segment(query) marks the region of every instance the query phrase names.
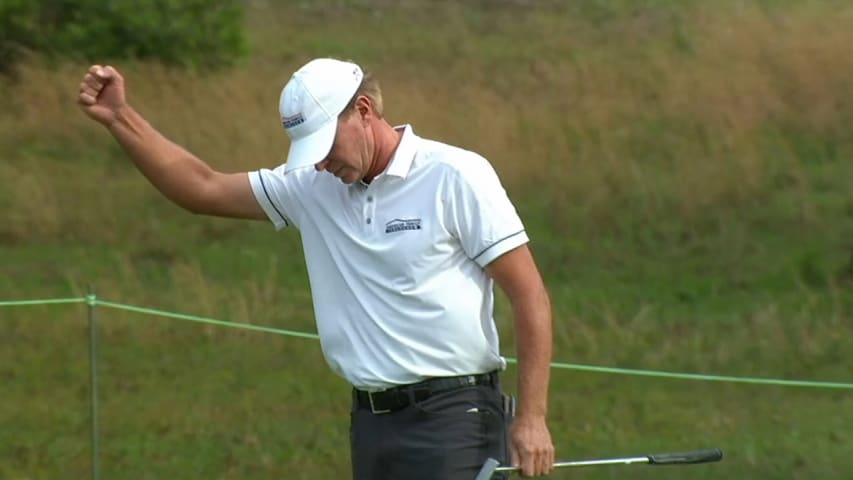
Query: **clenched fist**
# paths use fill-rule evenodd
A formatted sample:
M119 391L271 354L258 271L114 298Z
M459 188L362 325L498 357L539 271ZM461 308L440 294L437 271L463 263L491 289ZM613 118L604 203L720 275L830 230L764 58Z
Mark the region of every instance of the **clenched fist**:
M87 115L106 126L110 126L116 119L118 114L126 105L124 79L112 66L92 65L82 80L79 89L78 102Z

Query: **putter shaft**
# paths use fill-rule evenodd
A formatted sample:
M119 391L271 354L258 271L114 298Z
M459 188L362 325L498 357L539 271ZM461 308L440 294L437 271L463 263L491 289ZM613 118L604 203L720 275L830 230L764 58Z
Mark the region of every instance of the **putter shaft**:
M698 450L674 453L664 453L638 456L570 461L561 461L553 464L554 468L565 467L584 467L588 466L644 464L655 465L680 465L715 462L724 458L721 449L714 449ZM499 461L489 457L474 480L489 480L495 472L519 472L521 467L513 466L501 466Z
M635 457L614 458L604 459L585 460L573 461L563 461L553 463L554 468L569 467L599 466L604 465L623 465L649 463L649 458L646 456L639 456ZM516 466L500 466L495 469L495 472L516 472L520 471L520 467Z

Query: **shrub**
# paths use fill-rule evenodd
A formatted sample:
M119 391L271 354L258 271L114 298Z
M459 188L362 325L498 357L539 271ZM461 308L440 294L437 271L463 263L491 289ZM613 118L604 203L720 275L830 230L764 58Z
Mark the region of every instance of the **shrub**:
M6 0L0 3L0 71L7 71L20 56L24 50L36 48L35 41L37 37L35 25L38 17L39 4L35 1L29 0Z
M0 70L9 71L24 51L34 51L52 58L60 57L99 62L122 58L150 59L173 65L207 68L230 65L246 51L242 28L243 11L239 0L150 0L143 2L131 0L5 0L0 7Z

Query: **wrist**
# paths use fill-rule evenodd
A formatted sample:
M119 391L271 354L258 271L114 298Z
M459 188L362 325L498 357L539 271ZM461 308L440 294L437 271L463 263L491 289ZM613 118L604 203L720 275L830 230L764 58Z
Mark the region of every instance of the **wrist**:
M515 415L514 422L542 422L546 421L547 413L543 410L526 410L520 408Z
M103 123L108 130L112 132L123 127L126 128L130 128L132 124L133 110L129 105L125 104L113 109L113 115L107 117Z

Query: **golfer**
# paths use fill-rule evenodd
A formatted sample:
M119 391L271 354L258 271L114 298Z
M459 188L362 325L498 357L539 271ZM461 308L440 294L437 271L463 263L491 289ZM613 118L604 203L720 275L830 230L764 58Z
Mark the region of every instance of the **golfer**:
M474 152L419 137L410 125L392 127L384 118L380 85L356 64L332 59L314 59L296 71L280 93L280 119L291 140L286 164L270 169L228 174L219 172L163 136L127 103L124 77L114 67L93 65L79 86L79 103L86 114L107 128L146 178L171 201L193 213L271 221L277 229L292 226L300 230L322 350L331 369L353 384L351 426L352 471L354 480L413 479L472 480L489 456L521 467L524 476L538 476L551 472L555 454L546 420L552 342L550 300L528 247L528 235L489 161ZM519 361L518 404L502 390L498 373L505 368L493 315L495 281L512 305Z

